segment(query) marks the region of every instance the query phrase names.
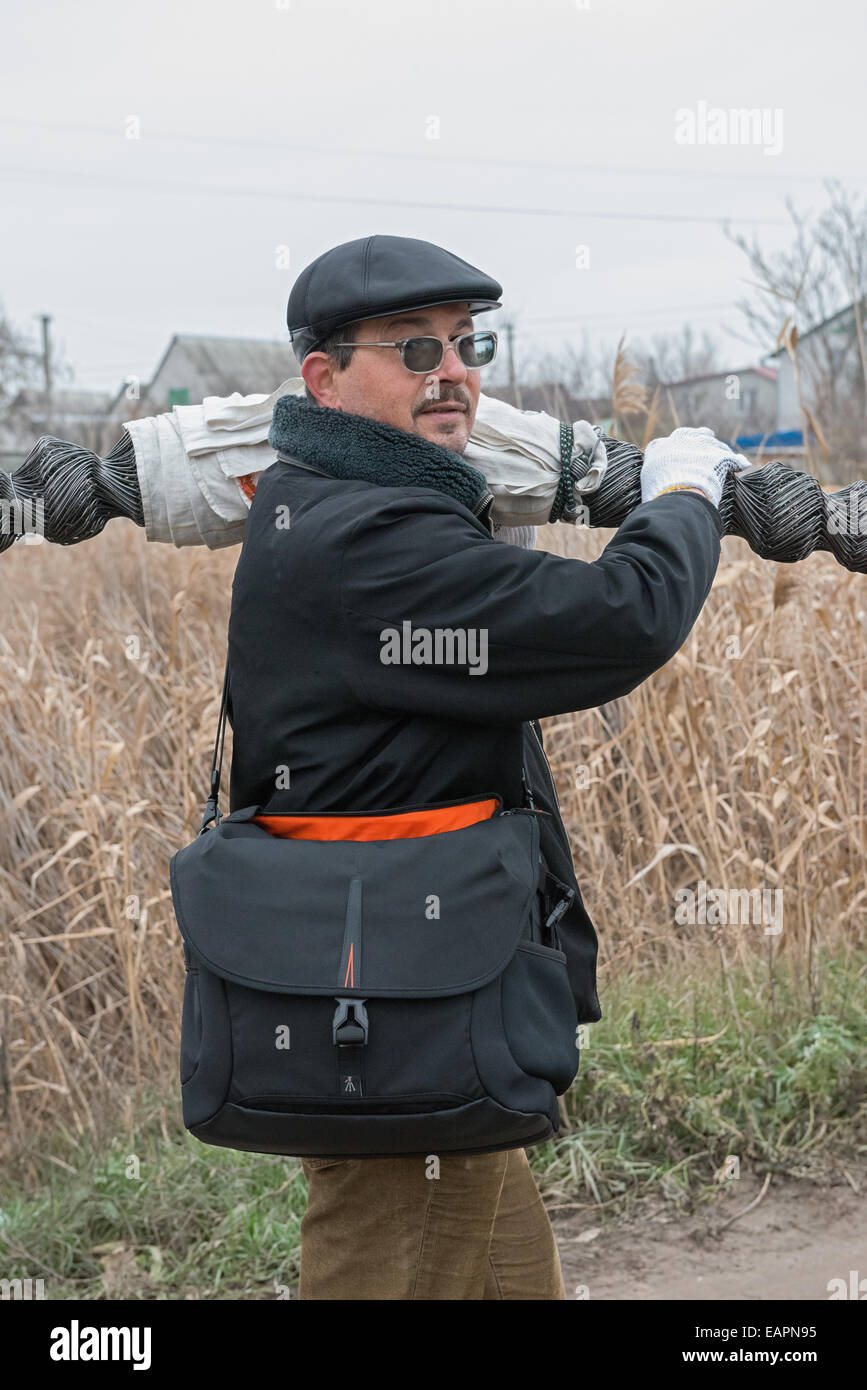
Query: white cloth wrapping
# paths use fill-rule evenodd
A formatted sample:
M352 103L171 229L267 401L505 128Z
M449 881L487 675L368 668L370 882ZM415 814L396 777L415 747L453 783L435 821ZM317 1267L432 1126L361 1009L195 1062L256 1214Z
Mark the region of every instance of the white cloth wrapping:
M127 422L125 426L133 441L147 540L170 542L177 547L204 544L214 549L242 542L248 508L236 479L223 471L216 451L198 461L187 455L176 416L172 412Z
M494 498L492 519L503 526L540 525L547 523L559 482L561 469L559 419L542 412L522 411L505 402L481 394L472 431L463 457L485 475ZM605 446L587 421L575 421L573 455L583 450L592 454L593 466L581 482L589 490L597 484L606 466Z
M147 539L181 545L204 544L213 549L241 543L250 501L236 480L263 471L277 459L267 440L275 401L284 394L305 394L303 378L290 378L269 394L206 398L200 405L176 406L173 411L123 424L132 437L141 492ZM500 539L523 545L535 544L535 527L547 522L560 476L560 421L542 412L525 412L481 393L471 436L462 457L484 474L494 498L491 516ZM593 449L595 473L605 469L604 446L586 422L575 422L575 449Z

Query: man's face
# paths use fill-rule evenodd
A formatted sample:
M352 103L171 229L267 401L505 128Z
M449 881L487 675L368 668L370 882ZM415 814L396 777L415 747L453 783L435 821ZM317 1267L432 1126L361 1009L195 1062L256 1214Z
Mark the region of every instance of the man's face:
M369 417L419 435L459 453L464 451L471 431L480 395L480 370L465 367L453 347L446 351L439 369L423 376L410 372L403 364L399 350L391 348L358 347L348 367L340 372L324 353L310 352L301 367L305 381L321 405ZM413 336L436 336L445 344L475 329L466 303L439 305L403 314L361 321L354 326L354 342L393 342Z

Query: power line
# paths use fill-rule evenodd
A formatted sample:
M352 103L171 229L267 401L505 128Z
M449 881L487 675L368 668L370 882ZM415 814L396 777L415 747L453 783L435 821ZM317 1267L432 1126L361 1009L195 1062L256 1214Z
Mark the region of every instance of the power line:
M778 173L764 169L755 173L691 168L683 169L644 166L588 165L530 159L493 158L486 155L446 155L435 152L436 142L425 140L425 147L433 164L460 164L598 175L700 178L766 183L770 181L823 183L827 180L866 182L867 173L826 174ZM146 139L155 141L197 143L211 147L229 145L258 150L275 149L287 154L312 154L322 158L378 159L419 162L419 151L404 152L352 147L329 148L309 145L289 144L283 141L249 138L220 134L201 135L188 132L147 132ZM76 131L123 138L120 127L102 126L83 123L62 123L1 117L0 124L53 130L60 132Z
M62 315L62 322L87 328L99 334L103 344L119 348L132 354L138 351L142 335L118 337L104 328L103 324L110 321L103 320L102 323L85 320L64 311Z
M81 363L74 359L72 363L77 373L113 375L119 379L132 374L144 379L149 375L149 368L134 372L128 364L121 367L111 363L103 364ZM521 333L521 323L515 323L515 343L519 334L523 344L543 346L551 341L562 342L571 336L566 331L554 328ZM656 326L664 330L668 325L661 320L642 325L644 332L652 332ZM629 332L630 315L624 314L621 318L624 334ZM594 323L590 319L580 322L576 321L575 328L587 327L594 328ZM700 321L703 316L696 314L693 319ZM291 347L287 338L287 354Z
M513 315L519 326L523 324L560 324L577 326L583 323L622 319L625 314L617 312L583 315L579 313L569 316L533 316ZM694 315L700 312L733 308L732 302L728 300L699 304L693 304L681 306L670 306L629 311L628 317L632 318L650 315L654 317L679 313Z
M510 328L516 333L521 332L525 342L561 336L568 329L592 328L609 323L627 324L640 316L651 320L644 327L652 330L653 324L680 314L687 314L693 319L715 317L720 309L735 309L729 300L686 306L676 306L598 314L577 315L570 317L537 317L514 315L502 323L500 330L508 340ZM118 371L125 370L111 363L75 363L77 370L96 371ZM279 340L268 339L290 352L291 344L287 334L285 345ZM523 333L524 326L530 326L530 332Z
M528 329L526 336L542 338L571 337L583 328L599 334L612 330L626 332L652 332L657 325L664 327L672 322L673 317L661 314L657 317L638 323L633 322L633 316L625 311L619 318L601 322L590 320L576 321L571 332L569 325ZM711 312L693 314L688 320L684 317L675 318L674 322L691 322L698 323L719 322L717 315ZM521 323L516 321L516 331L521 331ZM723 325L719 327L723 331Z
M18 166L0 166L0 175L28 182L48 177L74 182L78 187L82 183L116 186L123 185L138 191L148 188L188 196L203 196L257 198L272 201L377 206L434 211L468 212L486 215L515 215L525 217L561 217L620 221L720 225L726 222L736 222L750 225L789 226L785 219L737 216L709 216L686 214L623 212L446 202L304 192L300 193L224 185L216 187L150 179L133 179L118 175L96 174L65 169L25 168Z
M575 328L576 332L582 328L588 328L597 334L603 333L610 327L624 333L633 333L637 331L645 333L669 329L671 320L662 316L638 325L632 324L631 317L627 312L620 317L619 324L596 324L588 319L582 323L576 321ZM568 339L572 336L565 327L534 329L522 335L524 342L542 342ZM690 321L700 323L715 319L715 315L695 313ZM521 327L520 323L516 323L516 330L520 331ZM720 331L731 332L720 326Z

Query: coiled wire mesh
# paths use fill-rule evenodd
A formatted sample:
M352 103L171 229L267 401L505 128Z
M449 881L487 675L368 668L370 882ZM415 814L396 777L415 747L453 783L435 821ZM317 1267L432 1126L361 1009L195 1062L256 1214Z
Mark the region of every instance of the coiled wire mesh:
M35 513L41 521L41 532L48 541L64 545L72 545L97 536L112 517L127 517L144 527L144 518L132 437L125 429L122 437L104 459L87 449L48 435L39 438L25 461L13 475L0 470L0 503L5 503L0 521L0 552L10 547Z
M817 549L831 552L841 566L856 572L867 573L867 481L859 480L835 493L825 493L813 477L778 460L740 475L727 476L719 508L724 534L741 536L760 557L784 563L798 562ZM55 544L72 545L96 536L113 516L125 516L143 527L144 519L132 437L127 431L104 459L86 449L51 436L42 436L14 476L0 471L0 503L5 503L0 526L0 552L10 546L21 530L10 524L9 509L41 500L44 537ZM617 528L641 500L640 473L644 455L637 446L601 434L609 463L596 492L579 494L591 526Z
M781 461L773 461L741 474L730 473L725 479L719 510L724 534L739 536L762 558L793 564L819 549L831 552L841 566L855 572L867 573L867 481L859 480L834 493L825 493L816 478ZM641 501L640 473L644 455L637 446L601 434L609 463L596 492L580 494L591 526L617 528Z

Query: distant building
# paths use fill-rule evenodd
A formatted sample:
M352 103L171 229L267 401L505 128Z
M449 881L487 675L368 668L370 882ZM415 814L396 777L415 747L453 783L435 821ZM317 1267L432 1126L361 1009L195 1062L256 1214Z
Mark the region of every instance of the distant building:
M116 422L172 411L174 405L197 404L208 396L228 396L236 392L245 395L257 393L268 394L288 378L300 375L300 368L288 342L246 338L176 334L171 340L149 384L126 382L111 402L110 415Z
M720 437L730 439L737 437L769 433L775 428L777 409L777 370L764 366L751 366L742 369L708 373L662 385L660 393L662 407L668 406L678 423L695 427L707 424Z
M860 370L854 308L854 302L824 321L799 334L796 351L801 369L802 387L808 403L812 405L809 388L814 355L822 352L821 361L816 363L824 375L832 373L841 379L847 376L857 376ZM765 358L767 362L774 364L778 374L776 428L782 431L802 429L803 423L792 360L784 347ZM861 305L862 323L867 319L867 302Z
M43 390L28 388L17 393L0 420L0 466L10 473L23 463L39 436L48 434L77 443L98 453L104 453L118 437L118 428L107 419L112 400L111 393L76 389L56 389L52 392L50 418L46 413L46 398Z
M594 423L607 421L611 415L611 397L584 398L573 395L560 382L548 382L514 388L505 385L489 386L483 383L482 390L485 395L505 402L525 411L540 411L565 421L584 419Z
M665 435L679 425L695 427L706 425L721 439L734 445L739 451L761 457L802 457L805 451L803 435L799 429L778 430L778 370L758 364L735 371L719 371L660 385L656 436ZM610 434L612 423L612 397L578 398L558 382L548 382L514 389L507 386L484 386L485 394L518 406L522 410L542 411L562 420L586 419ZM644 431L644 417L627 416L619 421L618 436L630 439L630 424L637 419L639 440Z
M248 338L175 334L171 340L149 383L125 382L116 393L57 389L53 390L50 420L46 421L45 396L41 390L23 390L14 398L0 423L0 466L11 472L23 462L39 435L49 433L105 455L121 436L122 421L171 411L175 405L197 404L207 396L228 396L232 394L270 393L286 379L300 375L300 368L288 342Z

